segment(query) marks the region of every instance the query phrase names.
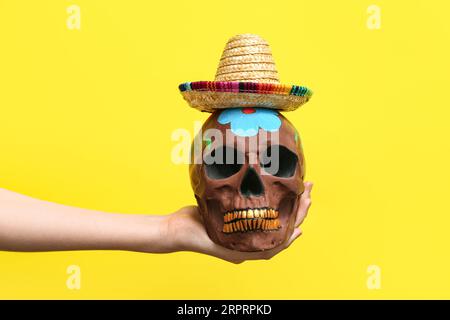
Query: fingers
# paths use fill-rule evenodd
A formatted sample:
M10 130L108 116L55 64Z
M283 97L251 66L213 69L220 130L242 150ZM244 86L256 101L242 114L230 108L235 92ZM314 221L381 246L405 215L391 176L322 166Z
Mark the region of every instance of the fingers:
M302 232L300 228L295 228L291 236L288 240L285 246L285 248L289 247L292 243L294 241L302 234Z
M306 217L310 206L311 206L311 193L313 185L313 183L311 182L305 182L305 189L303 193L300 198L300 202L297 214L295 225L297 227L301 224Z

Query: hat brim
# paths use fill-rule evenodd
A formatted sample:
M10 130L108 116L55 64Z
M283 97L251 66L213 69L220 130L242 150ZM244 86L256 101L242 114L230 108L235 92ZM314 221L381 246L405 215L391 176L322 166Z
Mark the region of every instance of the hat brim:
M212 112L216 110L237 107L262 107L286 111L293 111L308 101L312 95L312 91L307 88L302 86L268 83L246 82L198 81L200 82L189 82L181 84L179 87L181 93L190 106L201 111Z

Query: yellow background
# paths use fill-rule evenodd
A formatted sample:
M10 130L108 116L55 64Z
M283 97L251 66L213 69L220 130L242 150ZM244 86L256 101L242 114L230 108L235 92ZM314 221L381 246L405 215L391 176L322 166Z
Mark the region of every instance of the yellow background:
M283 83L305 85L315 91L312 100L299 110L285 115L297 126L302 137L307 161L307 179L314 181L313 205L303 228L305 234L288 249L269 261L248 262L237 266L211 257L187 252L163 255L122 252L0 253L0 298L287 298L450 298L450 263L449 146L449 110L448 86L450 70L450 5L448 1L349 1L210 1L11 1L0 0L0 186L26 195L74 206L114 212L159 214L172 212L183 206L194 203L186 166L171 163L171 133L178 128L186 128L192 133L194 120L204 121L208 116L189 108L178 92L177 85L184 81L212 80L223 48L228 38L241 32L258 33L269 41ZM82 290L68 290L66 268L71 264L80 265L82 274ZM367 29L367 9L372 3L381 7L381 30ZM81 30L67 29L67 6L77 4L81 10ZM381 267L381 289L369 290L366 284L369 264Z

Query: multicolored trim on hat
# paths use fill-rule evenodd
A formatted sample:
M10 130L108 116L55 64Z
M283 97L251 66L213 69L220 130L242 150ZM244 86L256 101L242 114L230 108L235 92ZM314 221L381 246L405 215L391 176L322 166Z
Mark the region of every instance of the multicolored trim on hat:
M198 81L196 82L187 82L179 85L180 92L191 91L229 92L242 93L268 94L291 95L295 96L308 97L312 96L312 91L307 88L302 86L277 84L269 83L248 82L204 81Z

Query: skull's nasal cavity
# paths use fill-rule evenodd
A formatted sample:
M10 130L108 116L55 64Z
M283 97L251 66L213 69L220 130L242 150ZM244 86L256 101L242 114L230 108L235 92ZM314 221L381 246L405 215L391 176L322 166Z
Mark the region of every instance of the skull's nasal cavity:
M242 195L246 197L255 196L261 196L264 192L264 188L260 179L258 175L253 168L248 168L247 172L246 172L241 184L240 189Z

